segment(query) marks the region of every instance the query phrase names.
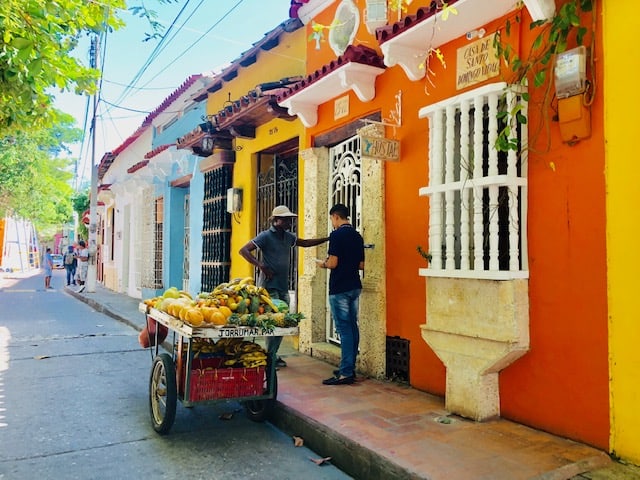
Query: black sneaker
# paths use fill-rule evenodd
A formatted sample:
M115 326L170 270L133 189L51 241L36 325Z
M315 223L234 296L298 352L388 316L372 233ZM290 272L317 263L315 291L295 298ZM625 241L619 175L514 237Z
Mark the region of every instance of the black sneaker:
M335 377L335 376L325 380L324 379L322 383L325 385L349 385L354 383L355 382L355 378L354 376L344 377Z
M276 367L278 368L282 368L287 367L287 365L285 361L282 358L278 357L276 361Z

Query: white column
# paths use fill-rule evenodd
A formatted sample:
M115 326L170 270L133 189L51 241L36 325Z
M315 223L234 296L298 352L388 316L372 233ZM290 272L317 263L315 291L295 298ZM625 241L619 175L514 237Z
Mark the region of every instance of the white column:
M461 113L460 138L460 164L459 179L462 185L460 192L460 213L461 223L460 227L461 257L460 269L467 272L470 268L470 241L469 228L470 190L467 186L470 164L469 137L469 101L463 100L460 106Z

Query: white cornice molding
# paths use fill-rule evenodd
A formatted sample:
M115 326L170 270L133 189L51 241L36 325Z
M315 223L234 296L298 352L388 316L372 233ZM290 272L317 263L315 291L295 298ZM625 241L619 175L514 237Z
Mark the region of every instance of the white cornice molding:
M457 9L458 15L449 15L446 21L442 19L442 11L422 21L384 42L380 45L384 58L384 62L388 67L400 65L409 79L415 81L422 79L426 73L424 62L429 48L435 49L455 39L465 35L518 8L518 2L514 0L461 0L452 5ZM552 17L555 11L555 5L553 0L523 0L534 21Z
M354 92L360 101L365 102L371 101L375 96L375 81L377 76L384 72L383 68L368 65L354 62L350 62L307 86L299 92L295 93L281 101L279 105L288 109L289 114L298 116L306 128L310 128L317 124L317 110L319 105L350 90Z

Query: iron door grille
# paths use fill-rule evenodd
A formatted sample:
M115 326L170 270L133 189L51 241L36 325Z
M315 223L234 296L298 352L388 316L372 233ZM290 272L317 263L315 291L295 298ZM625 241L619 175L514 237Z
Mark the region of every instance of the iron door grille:
M226 211L226 190L232 186L233 165L224 165L205 173L205 178L203 208L203 229L202 233L203 239L201 268L202 286L202 291L212 291L218 284L229 281L230 266L231 214Z
M329 153L330 168L329 197L329 209L338 202L346 205L350 213L350 222L357 231L361 231L362 196L361 177L361 160L360 137L356 135L330 148ZM327 341L334 343L340 343L338 334L329 308L327 308ZM329 222L328 229L333 228Z
M298 202L298 155L297 151L285 155L260 153L258 164L257 211L257 219L256 232L270 228L270 217L274 207L278 205L285 205L292 211L296 213ZM297 249L291 248L289 283L289 291L297 291ZM297 222L293 221L291 231L297 237ZM258 259L260 254L258 251Z

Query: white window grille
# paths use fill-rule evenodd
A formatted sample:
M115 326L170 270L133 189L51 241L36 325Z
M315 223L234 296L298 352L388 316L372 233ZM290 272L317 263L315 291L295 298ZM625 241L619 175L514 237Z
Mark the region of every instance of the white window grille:
M418 116L429 119L429 185L420 189L420 196L429 196L429 252L431 256L429 267L419 272L425 276L499 279L528 278L526 221L527 215L527 128L515 117L527 118L527 104L523 97L523 90L502 82L484 86L421 109ZM497 151L496 142L505 132L512 146L508 151Z
M183 258L183 280L182 289L189 292L190 272L190 263L189 265L190 252L190 195L186 194L184 201L184 221Z
M140 256L141 287L153 289L157 289L162 288L162 253L163 243L162 239L163 217L163 198L154 199L153 188L149 188L144 191L141 215L142 223L142 235L141 244L144 248L138 252Z

